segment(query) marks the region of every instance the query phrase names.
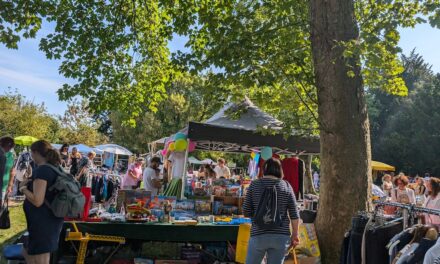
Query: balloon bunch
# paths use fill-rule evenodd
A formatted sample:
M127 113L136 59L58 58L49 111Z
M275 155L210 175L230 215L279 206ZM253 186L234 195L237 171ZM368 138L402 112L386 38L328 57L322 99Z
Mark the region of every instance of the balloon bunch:
M190 141L184 133L180 133L175 134L172 140L171 140L167 142L165 147L162 151L162 155L164 155L164 156L169 152L181 152L187 150L190 152L194 151L196 147L196 142L194 142Z
M273 156L273 152L271 147L263 147L259 153L257 152L252 151L250 155L251 155L251 158L257 161L258 161L260 157L264 160L268 160L269 159Z

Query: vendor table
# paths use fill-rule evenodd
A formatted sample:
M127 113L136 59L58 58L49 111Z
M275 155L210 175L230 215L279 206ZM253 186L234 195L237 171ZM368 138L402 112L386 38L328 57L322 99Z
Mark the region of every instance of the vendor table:
M100 222L96 223L86 222L76 222L78 229L82 232L97 235L104 235L125 237L127 239L135 239L147 241L158 241L181 242L233 242L237 241L239 225L233 225L198 224L194 226L188 225L181 225L154 223L120 223ZM65 221L64 228L72 228L71 224Z

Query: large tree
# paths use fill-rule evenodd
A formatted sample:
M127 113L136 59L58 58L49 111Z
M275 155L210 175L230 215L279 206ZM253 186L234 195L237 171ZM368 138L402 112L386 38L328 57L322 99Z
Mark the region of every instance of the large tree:
M186 71L198 74L213 70L212 80L222 84L233 98L239 98L246 94L258 100L267 110L286 122L286 132L291 133L294 128L308 134L319 130L322 137L322 157L324 185L321 189L322 199L318 228L325 260L331 264L338 252L344 229L348 228L350 218L356 209L363 209L367 207L369 168L368 124L362 87L377 87L393 94L406 95L407 89L401 77L403 69L398 57L399 26L410 27L425 21L419 15L430 18L433 25L438 25L439 0L414 1L400 0L283 1L279 0L261 1L233 0L174 1L164 0L142 1L36 1L15 0L6 4L0 14L2 24L0 40L11 46L18 41L17 37L24 32L25 37L31 36L43 18L56 24L55 32L44 37L40 46L49 58L62 58L61 73L77 81L72 85L65 85L59 92L61 99L68 99L78 95L89 98L91 108L97 112L118 111L129 121L133 121L145 111L157 111L159 103L167 98L166 87ZM186 51L171 53L167 45L177 34L187 37ZM346 183L359 182L362 188L352 193L332 192L335 183ZM329 217L330 221L323 222L323 216ZM331 155L331 147L335 147L335 155ZM356 25L361 29L357 38ZM337 18L330 10L341 16ZM316 50L321 45L324 51ZM328 73L323 70L328 65Z
M400 170L408 174L415 175L417 174L422 175L426 172L430 172L434 175L440 175L440 168L438 165L437 151L438 147L437 132L439 128L438 118L439 114L439 97L440 88L439 75L435 75L432 71L430 65L426 63L420 55L413 52L408 56L404 56L403 59L405 70L404 79L407 84L409 91L408 97L398 98L381 93L378 91L369 91L369 109L371 113L371 128L377 132L372 136L373 154L374 158L394 165Z
M370 209L368 203L371 191L371 158L368 117L364 95L363 84L359 57L345 58L343 44L360 38L355 16L353 2L349 0L310 0L312 34L311 35L318 99L319 118L321 126L320 140L321 144L321 179L320 198L317 222L317 228L321 245L325 245L323 255L326 263L337 263L339 259L337 253L341 244L341 239L351 222L351 218L357 211ZM333 232L325 231L331 227ZM348 72L354 74L349 77Z
M58 117L60 125L59 142L69 144L83 144L91 146L102 144L106 142L106 137L98 131L100 125L99 121L94 120L92 115L88 108L88 104L85 100L81 101L76 100L69 102L67 109L63 115Z

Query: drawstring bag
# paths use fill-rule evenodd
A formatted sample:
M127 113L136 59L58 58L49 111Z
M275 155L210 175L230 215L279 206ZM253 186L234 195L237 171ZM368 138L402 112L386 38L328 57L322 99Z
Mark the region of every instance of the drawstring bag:
M10 227L10 221L8 205L8 195L6 195L5 199L0 209L0 229L9 229Z
M278 196L277 185L281 182L285 182L280 180L275 184L271 187L265 187L260 179L261 188L264 188L258 207L255 214L254 219L259 228L264 229L273 229L282 226L282 219L278 204Z

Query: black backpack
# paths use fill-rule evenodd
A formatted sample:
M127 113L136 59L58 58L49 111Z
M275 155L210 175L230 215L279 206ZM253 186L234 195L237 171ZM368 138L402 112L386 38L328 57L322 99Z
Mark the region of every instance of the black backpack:
M286 184L284 180L279 180L277 183L270 187L264 187L263 181L259 180L260 188L263 189L262 195L254 217L254 220L260 229L273 229L281 226L283 221L280 210L278 202L278 193L277 186L283 183Z

